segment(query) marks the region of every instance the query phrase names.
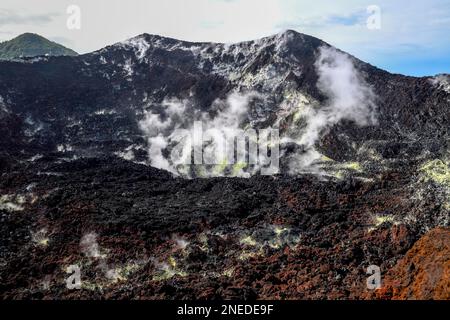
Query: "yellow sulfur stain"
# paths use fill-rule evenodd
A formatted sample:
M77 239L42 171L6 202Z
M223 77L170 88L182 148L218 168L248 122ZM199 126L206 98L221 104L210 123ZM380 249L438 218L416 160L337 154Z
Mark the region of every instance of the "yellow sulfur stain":
M339 180L341 180L345 178L345 174L344 171L340 170L338 171L336 171L333 176Z
M372 221L372 226L368 228L368 231L369 233L376 230L376 229L384 223L391 223L395 225L397 225L399 224L396 220L394 216L375 216Z
M238 257L239 260L244 261L254 257L265 255L261 247L258 251L245 251L241 252L239 256Z
M431 179L435 182L448 188L450 188L450 165L448 161L443 161L439 159L436 159L431 161L424 164L419 170L424 174L427 179Z
M273 239L268 242L269 247L273 249L279 249L281 248L283 244L281 240L279 239Z
M249 236L242 238L240 241L241 244L243 244L251 246L256 246L257 244L257 242L250 236Z
M92 282L82 281L81 284L81 288L86 290L93 291L102 291L104 288L104 286Z
M383 223L388 222L393 223L395 220L396 219L392 216L376 216L374 220L375 222L375 226L377 227L383 224Z
M206 234L205 233L201 233L198 237L198 239L201 243L201 246L199 246L200 250L202 250L204 252L208 252L209 250L208 242L208 238Z
M175 276L184 277L188 276L186 275L188 274L180 270L173 268L170 265L164 264L161 267L161 268L157 274L153 278L154 281L160 281L169 279Z
M334 160L324 155L321 155L320 160L322 162L333 162Z
M195 168L196 175L199 177L207 177L207 172L204 167L203 165L196 165Z
M236 163L233 167L233 176L237 175L241 170L247 167L247 164L244 162L240 162Z
M293 122L294 123L298 123L307 112L307 108L310 107L311 103L309 99L299 91L291 90L285 90L284 93L284 98L282 103L277 114L277 119L275 122L275 126L279 125L281 122L288 121L291 126Z
M40 245L45 247L48 246L49 242L49 239L47 238L43 238L45 239L41 239L38 243Z
M11 212L19 211L23 211L25 207L21 206L25 203L25 200L23 196L6 195L2 195L0 198L0 210L5 210Z
M364 172L362 165L358 162L347 162L339 163L334 161L334 160L322 155L319 161L319 164L326 174L340 180L344 179L347 176L353 174L360 174Z
M276 225L271 225L268 229L275 234L269 238L262 241L256 241L253 237L249 236L244 237L240 239L239 243L246 246L240 253L238 256L238 260L247 260L253 257L262 256L266 253L264 249L268 247L277 250L282 248L285 246L289 246L290 248L294 248L300 240L300 237L288 234L285 234L291 231L291 229L287 227Z
M32 240L37 246L46 247L49 245L50 240L48 236L47 235L47 230L44 228L36 232L32 233Z
M278 237L283 233L289 231L289 229L285 227L281 227L277 226L275 227L274 228L274 232Z
M132 263L128 264L124 265L126 266L116 268L116 269L111 270L111 273L110 278L114 284L115 283L120 282L127 281L129 276L133 273L140 269L141 267L139 264L135 263Z
M223 173L227 167L228 165L228 161L225 159L221 161L219 165L216 166L216 172L219 174Z
M340 166L342 169L353 170L353 171L362 172L363 170L360 164L361 163L355 162L345 162L347 163L342 163Z
M171 267L176 268L177 264L177 263L174 257L170 256L172 257L169 257L168 261Z
M228 277L232 277L234 273L234 267L229 267L231 268L225 269L222 273L222 275Z

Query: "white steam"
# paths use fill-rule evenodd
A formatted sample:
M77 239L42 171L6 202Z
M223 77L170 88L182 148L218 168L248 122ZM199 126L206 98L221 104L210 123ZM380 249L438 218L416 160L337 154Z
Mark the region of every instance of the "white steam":
M93 233L89 233L84 235L80 241L80 246L81 250L87 257L92 258L102 258L105 256L101 254L99 246L97 240L97 234Z
M376 97L371 87L367 84L362 76L358 71L349 56L331 47L321 47L319 50L319 55L315 63L315 67L319 77L317 85L318 89L328 98L323 106L317 106L312 104L306 105L301 116L306 124L301 133L299 139L289 138L285 138L284 141L293 142L303 147L303 153L292 158L289 164L289 173L294 174L305 171L319 173L313 165L322 155L315 150L315 145L324 134L333 126L344 120L353 121L357 126L377 125L376 112Z
M448 93L450 93L450 75L446 74L440 74L430 79L430 81L433 85L439 89L444 91ZM1 99L0 101L1 103Z
M259 96L255 93L242 94L233 92L224 100L219 99L213 102L211 109L216 113L212 117L209 113L196 111L191 105L189 101L176 99L166 100L161 104L162 110L152 110L144 113L144 119L138 123L146 138L149 146L148 153L150 164L154 167L166 170L177 175L181 173L188 175L184 172L180 172L180 167L190 155L193 147L199 144L202 148L205 164L218 164L227 162L227 151L223 149L223 145L213 143L222 139L228 140L239 135L241 126L247 120L249 99ZM206 137L199 135L189 135L188 141L179 141L179 130L196 132L195 123L202 123L202 132L211 132L213 136ZM202 177L222 175L222 173L202 165ZM168 149L178 143L178 149L173 149L172 152L180 152L179 161L168 155ZM235 172L236 176L243 171Z
M162 103L162 107L164 108L164 117L163 119L160 113L146 112L143 120L139 122L139 126L147 138L149 146L148 154L151 165L154 167L176 173L176 171L163 154L163 150L168 147L171 133L182 124L182 120L186 109L186 102L173 99L171 100L167 100Z
M360 126L364 126L376 124L376 112L375 96L372 90L365 82L348 55L342 53L331 47L320 47L319 56L315 64L316 69L319 76L317 86L320 91L328 97L327 105L317 110L309 109L307 116L307 126L305 132L302 137L300 144L311 147L318 141L320 137L327 129L343 120L350 120Z
M123 42L124 45L133 49L136 55L136 58L140 61L144 59L149 48L150 48L150 44L146 41L144 37L140 36L138 36L133 38L126 40L128 41Z

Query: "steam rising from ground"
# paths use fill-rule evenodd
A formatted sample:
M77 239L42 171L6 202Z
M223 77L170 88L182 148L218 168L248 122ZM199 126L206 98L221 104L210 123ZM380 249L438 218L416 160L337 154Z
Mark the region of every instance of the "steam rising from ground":
M322 47L315 65L319 78L317 86L328 98L328 103L322 108L318 110L311 110L307 116L307 125L306 130L302 138L301 143L308 147L312 147L326 130L342 120L347 120L354 121L357 125L364 126L376 123L375 111L376 107L374 94L372 90L365 82L355 67L348 55L339 52L335 49L330 47Z
M143 120L138 124L147 138L149 146L149 158L152 166L175 173L176 171L163 154L164 149L168 147L170 141L170 137L174 130L178 128L186 121L183 117L187 107L187 101L171 100L167 100L162 103L162 107L164 108L163 115L153 112L155 111L146 112Z
M219 148L223 147L214 143L215 139L206 143L199 136L195 135L183 144L179 139L179 131L195 131L194 122L201 122L203 131L211 130L222 137L231 138L238 135L241 127L248 119L247 115L249 101L259 95L254 92L242 94L233 92L224 100L218 99L211 106L214 115L196 110L190 101L174 99L165 101L161 104L162 110L156 110L146 111L143 120L138 123L146 137L149 145L149 161L152 166L169 171L175 174L185 173L188 177L189 173L180 171L185 170L182 165L184 161L183 155L190 154L191 149L195 144L204 146L203 155L209 164L220 164L227 165L226 158L221 159L213 155L227 153ZM202 166L202 176L217 176L223 174L212 167ZM174 161L168 154L168 148L181 153L179 161ZM183 148L174 149L176 143Z
M430 79L430 81L433 85L441 90L446 91L444 92L450 93L450 75L446 74L440 74L442 75L438 75ZM1 99L0 102L1 104Z
M315 109L313 105L307 106L302 116L306 122L306 126L301 135L300 139L295 142L304 147L305 151L303 155L294 159L290 164L290 172L295 173L301 171L309 167L320 157L320 153L315 150L314 146L325 133L333 126L343 120L349 120L360 126L374 125L377 123L376 114L376 98L371 88L365 81L354 65L349 56L331 47L321 47L319 51L319 55L315 63L316 71L319 77L317 85L318 89L328 98L324 106Z
M93 233L88 233L83 236L80 242L81 251L88 257L91 258L101 258L102 256L97 240L97 234Z
M183 130L195 132L195 123L201 121L203 131L213 130L215 136L220 136L228 140L234 137L242 136L242 128L250 123L249 114L249 105L252 99L262 99L263 95L253 92L243 94L234 92L226 98L217 100L210 106L208 113L200 111L190 99L185 100L173 99L165 100L159 105L144 113L144 118L138 123L148 142L149 161L152 166L169 171L177 175L207 177L229 175L247 177L259 171L260 167L241 163L229 162L230 157L220 144L215 144L215 137L208 141L198 141L199 137L194 134L186 141L180 141L179 132ZM296 144L302 152L290 153L288 167L291 175L306 171L313 172L315 162L322 156L314 147L322 136L342 120L349 120L360 126L376 125L376 112L375 95L356 68L350 56L331 47L321 47L315 65L318 76L317 88L328 98L323 105L307 100L298 116L302 121L302 125L290 123L289 128L284 134L282 141ZM191 151L199 144L203 147L203 158L207 164L215 164L215 166L197 166L191 164ZM232 173L225 169L232 163ZM172 156L178 152L178 159Z

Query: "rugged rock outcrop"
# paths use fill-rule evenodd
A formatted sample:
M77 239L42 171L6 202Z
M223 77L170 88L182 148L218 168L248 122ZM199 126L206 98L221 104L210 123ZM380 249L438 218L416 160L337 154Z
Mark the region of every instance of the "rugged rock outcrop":
M450 230L447 228L436 228L427 233L420 239L415 244L397 264L396 266L387 272L382 290L378 291L376 296L387 299L444 300L450 299Z

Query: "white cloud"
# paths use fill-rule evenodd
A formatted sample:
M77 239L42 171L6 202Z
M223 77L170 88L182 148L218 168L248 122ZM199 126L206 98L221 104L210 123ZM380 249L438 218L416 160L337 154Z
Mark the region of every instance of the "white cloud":
M35 26L39 26L47 24L51 22L55 17L59 15L58 13L33 14L26 14L18 13L12 10L4 9L0 9L0 26L23 25Z

